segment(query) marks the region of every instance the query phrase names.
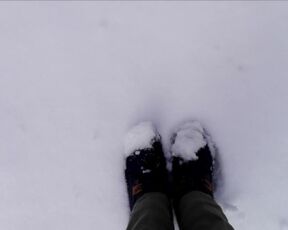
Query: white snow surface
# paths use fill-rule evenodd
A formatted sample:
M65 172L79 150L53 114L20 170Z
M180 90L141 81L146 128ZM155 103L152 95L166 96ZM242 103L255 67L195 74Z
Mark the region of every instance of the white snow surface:
M192 122L187 122L180 126L180 128L176 131L175 132L175 139L173 144L172 142L171 151L172 155L181 157L185 161L193 160L197 160L198 158L199 157L195 154L197 153L199 149L203 148L207 143L204 136L204 130L200 122L194 121Z
M160 140L160 137L155 127L152 122L146 121L147 122L142 122L133 127L126 135L126 137L124 141L124 152L126 156L130 155L131 154L137 150L146 149L148 149L152 147L153 141L158 140Z
M124 177L124 147L123 140L128 130L141 121L152 121L158 129L163 141L165 152L169 152L169 140L174 129L187 120L199 120L207 130L217 145L222 173L221 192L216 197L234 228L249 230L288 230L288 224L288 166L288 121L288 77L288 2L282 1L226 1L134 2L48 1L14 2L2 1L0 7L0 229L11 230L51 229L56 230L103 229L114 230L125 229L129 218L129 210Z

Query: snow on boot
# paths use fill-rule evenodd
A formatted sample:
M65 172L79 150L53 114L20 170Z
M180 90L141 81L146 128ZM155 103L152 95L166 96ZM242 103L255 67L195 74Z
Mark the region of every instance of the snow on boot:
M150 192L160 192L167 193L167 177L166 160L162 148L161 142L161 138L159 134L151 122L143 122L131 129L127 135L125 141L126 166L125 173L125 178L126 180L130 207L131 211L135 203L143 194Z
M210 139L210 137L205 131L199 122L195 121L184 123L172 136L171 141L172 165L173 187L173 197L176 202L184 195L192 191L200 191L210 195L213 197L213 169L215 153L215 149Z

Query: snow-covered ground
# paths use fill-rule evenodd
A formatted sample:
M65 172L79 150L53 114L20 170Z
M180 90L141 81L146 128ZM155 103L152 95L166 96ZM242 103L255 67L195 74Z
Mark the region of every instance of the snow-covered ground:
M177 125L187 120L196 119L200 120L216 142L221 155L224 184L217 198L235 229L288 230L288 134L288 89L288 2L131 2L0 2L0 229L11 230L51 229L56 230L125 229L129 215L129 211L123 174L124 162L123 138L128 129L139 121L150 120L156 124L162 136L167 153L170 135Z

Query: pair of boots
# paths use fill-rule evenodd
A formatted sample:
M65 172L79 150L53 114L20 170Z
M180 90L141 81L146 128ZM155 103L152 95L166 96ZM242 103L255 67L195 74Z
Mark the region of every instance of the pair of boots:
M151 122L147 122L141 123L133 128L127 135L125 146L126 160L125 178L126 180L129 199L130 209L132 210L135 203L144 194L150 192L160 192L166 194L176 203L186 194L192 191L201 191L213 197L213 169L215 150L211 142L209 137L199 122L194 121L183 124L171 137L171 155L169 160L172 161L172 169L169 173L166 167L166 159L162 149L161 138L158 132Z

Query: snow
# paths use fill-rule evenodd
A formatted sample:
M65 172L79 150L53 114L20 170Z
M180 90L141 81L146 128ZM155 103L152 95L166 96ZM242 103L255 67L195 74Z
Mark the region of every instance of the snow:
M124 137L128 130L141 121L153 121L162 137L165 153L169 152L169 139L176 127L188 120L199 120L211 135L218 148L223 177L221 192L216 197L232 225L237 229L255 230L288 229L288 186L287 179L288 171L287 106L288 64L288 3L283 1L271 2L198 2L40 2L19 2L0 2L0 201L0 229L11 230L51 229L56 230L73 229L125 229L130 215L123 172L124 166Z
M160 140L160 137L156 129L152 123L153 122L145 121L147 122L142 122L133 127L126 135L126 137L124 141L124 152L126 156L127 156L138 150L152 148L153 141L158 140Z
M187 122L180 126L180 128L176 131L175 132L175 138L173 142L171 147L171 151L173 156L180 157L185 161L193 160L197 160L198 158L199 157L195 154L197 153L199 149L203 148L207 143L203 135L204 135L204 130L200 123L201 122L194 121L192 122Z

